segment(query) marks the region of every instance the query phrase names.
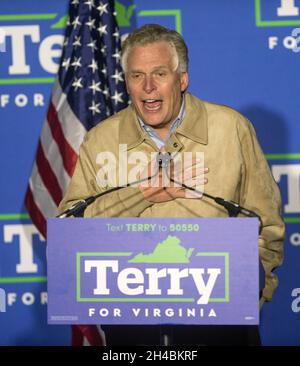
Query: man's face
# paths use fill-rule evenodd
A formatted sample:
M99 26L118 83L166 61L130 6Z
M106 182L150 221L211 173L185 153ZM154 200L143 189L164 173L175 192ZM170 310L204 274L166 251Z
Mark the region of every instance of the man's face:
M158 129L168 129L177 116L179 112L181 104L181 92L187 88L188 84L188 73L179 73L175 68L174 52L168 43L161 41L142 46L134 46L129 52L127 59L126 81L128 91L131 97L132 102L140 118L147 124Z

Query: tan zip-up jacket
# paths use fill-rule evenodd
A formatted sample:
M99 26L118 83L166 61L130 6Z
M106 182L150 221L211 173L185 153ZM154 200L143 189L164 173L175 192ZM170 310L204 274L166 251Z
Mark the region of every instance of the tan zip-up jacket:
M238 202L240 205L256 212L262 217L263 227L259 241L260 257L266 273L266 285L263 291L263 299L271 300L273 292L278 284L277 276L272 271L282 263L283 257L284 224L281 215L281 202L279 190L275 182L259 145L253 128L249 121L236 111L228 107L202 101L186 92L185 97L186 107L185 116L181 124L172 134L165 147L167 152L204 152L205 166L209 168L208 181L204 190L209 194ZM131 152L143 151L147 155L157 151L157 147L141 127L133 107L129 107L102 122L86 134L72 179L64 198L59 207L60 213L76 201L105 190L97 184L97 175L101 167L98 153L111 152L116 158L116 185L118 185L119 144L127 144L128 157ZM176 199L172 201L156 204L146 201L137 187L127 187L100 198L86 209L85 217L227 217L227 211L206 198L198 199ZM137 162L127 163L128 170L133 169Z

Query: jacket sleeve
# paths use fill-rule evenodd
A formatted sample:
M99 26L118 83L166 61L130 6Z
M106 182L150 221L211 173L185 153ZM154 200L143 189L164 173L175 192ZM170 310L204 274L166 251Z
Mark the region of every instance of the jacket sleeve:
M99 198L93 203L87 207L84 213L84 217L138 217L144 210L152 205L152 203L146 200L140 191L137 187L124 187L117 191L109 193ZM58 208L59 212L60 213L71 207L75 203L80 200L107 190L113 187L105 189L101 188L97 183L96 178L96 167L93 163L89 153L87 144L84 141L81 146L79 155L73 175L65 195Z
M243 181L240 200L242 206L249 208L258 213L262 220L262 230L259 239L259 253L261 261L265 271L265 286L262 294L261 305L265 300L270 301L274 291L278 285L278 278L274 271L277 267L281 265L283 260L283 247L285 228L281 213L281 199L279 189L273 177L263 153L257 140L253 125L248 121L243 119L242 126L240 133L240 140L244 163Z

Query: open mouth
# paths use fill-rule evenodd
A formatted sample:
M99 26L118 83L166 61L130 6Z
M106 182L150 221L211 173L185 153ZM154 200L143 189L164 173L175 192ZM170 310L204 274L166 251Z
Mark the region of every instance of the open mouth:
M162 105L162 100L158 99L145 99L143 100L142 100L144 107L147 111L154 112L160 109Z

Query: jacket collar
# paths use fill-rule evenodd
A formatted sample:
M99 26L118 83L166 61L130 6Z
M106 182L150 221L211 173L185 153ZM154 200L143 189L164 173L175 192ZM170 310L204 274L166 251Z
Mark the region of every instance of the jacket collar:
M207 144L208 142L207 112L203 102L189 93L185 94L186 109L186 113L184 118L181 124L175 132L175 134L179 134L184 136L196 142L203 144Z
M207 113L203 102L189 93L185 93L185 100L186 110L184 119L178 128L174 132L175 135L181 135L201 144L208 144L207 115ZM119 136L121 144L127 144L128 149L132 149L140 144L145 140L149 138L140 125L134 107L131 105L124 110L124 116L120 130Z

